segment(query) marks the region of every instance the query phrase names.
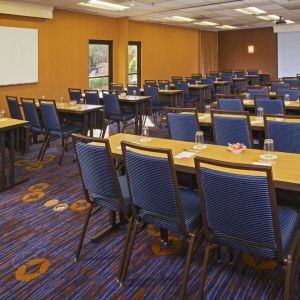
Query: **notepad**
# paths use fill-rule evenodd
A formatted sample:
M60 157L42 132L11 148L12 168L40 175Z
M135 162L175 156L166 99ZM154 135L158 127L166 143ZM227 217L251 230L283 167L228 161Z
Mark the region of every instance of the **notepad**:
M187 159L193 157L195 154L196 153L184 151L180 153L175 156L174 158L179 159Z
M197 118L200 120L205 119L209 117L209 115L204 115Z
M255 120L251 121L251 124L260 124L263 122L260 120Z

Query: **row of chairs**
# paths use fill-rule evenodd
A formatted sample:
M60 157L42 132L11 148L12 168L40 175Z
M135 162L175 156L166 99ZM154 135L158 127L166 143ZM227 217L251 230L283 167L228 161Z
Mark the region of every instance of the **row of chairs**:
M241 111L215 110L211 110L211 117L213 132L214 143L220 145L226 146L229 143L242 143L248 147L246 148L253 148L253 140L249 112ZM268 138L273 139L275 151L294 153L300 153L300 122L291 122L291 121L300 119L299 116L281 116L283 120L279 121L274 119L274 115L265 114L264 119L265 137ZM165 108L166 112L168 125L169 135L170 139L194 142L195 138L195 134L200 128L197 112L195 109L172 108ZM183 112L188 112L188 114L183 114Z
M120 214L122 220L127 219L129 223L126 238L124 235L124 247L123 252L120 256L120 266L117 276L118 282L122 287L125 282L137 234L141 231L143 223L152 224L160 228L161 233L169 231L184 238L188 245L187 253L179 299L184 299L188 281L190 265L196 246L195 240L202 238L202 228L204 232L205 249L203 266L201 271L199 299L203 298L209 255L211 251L217 251L219 259L221 253L220 246L229 247L230 261L233 262L233 250L244 251L276 260L285 273L284 294L284 299L289 299L291 276L291 269L299 247L300 230L297 214L294 210L283 207L277 205L271 167L236 164L195 157L195 170L199 192L180 188L177 179L172 150L138 145L133 143L125 142L121 143L123 158L125 164L126 176L118 176L108 140L93 139L73 134L73 140L78 162L85 196L90 204L75 257L76 262L79 256L92 212L95 207L105 208L116 214ZM102 147L91 144L91 140L100 143ZM255 171L255 175L246 173L250 170Z
M300 90L294 89L284 88L282 87L275 90L273 91L279 96L284 96L284 98L287 94L290 101L295 101L299 100L300 94ZM250 99L254 99L254 95L269 95L270 92L269 89L265 88L256 88L250 89L249 87L248 92L248 96L246 96Z

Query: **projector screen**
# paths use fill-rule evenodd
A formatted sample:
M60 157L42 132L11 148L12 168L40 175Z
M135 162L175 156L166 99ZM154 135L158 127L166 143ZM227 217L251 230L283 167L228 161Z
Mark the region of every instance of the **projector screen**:
M299 54L300 44L300 32L278 32L278 77L280 78L286 76L296 76L297 73L300 74L300 58Z
M0 26L0 39L1 43L0 48L0 86L31 83L38 83L38 29L31 29L8 27Z

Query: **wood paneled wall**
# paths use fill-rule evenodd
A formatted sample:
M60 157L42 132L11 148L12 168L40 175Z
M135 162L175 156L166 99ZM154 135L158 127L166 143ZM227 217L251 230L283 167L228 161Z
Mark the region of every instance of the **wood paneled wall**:
M255 68L261 70L265 73L269 73L273 79L277 77L277 35L274 33L272 28L260 28L258 29L237 30L229 31L219 32L219 64L220 70L231 69L250 69ZM255 50L254 54L248 54L248 45L253 45Z

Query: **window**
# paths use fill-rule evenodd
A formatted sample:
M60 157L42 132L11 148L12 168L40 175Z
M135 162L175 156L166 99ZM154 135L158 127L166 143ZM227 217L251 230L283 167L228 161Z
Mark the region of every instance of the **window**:
M109 83L112 82L113 75L112 72L112 41L100 41L90 40L89 43L89 89L96 89L100 91L104 89L109 89Z
M128 84L138 84L140 87L141 79L141 42L129 42L128 45Z

